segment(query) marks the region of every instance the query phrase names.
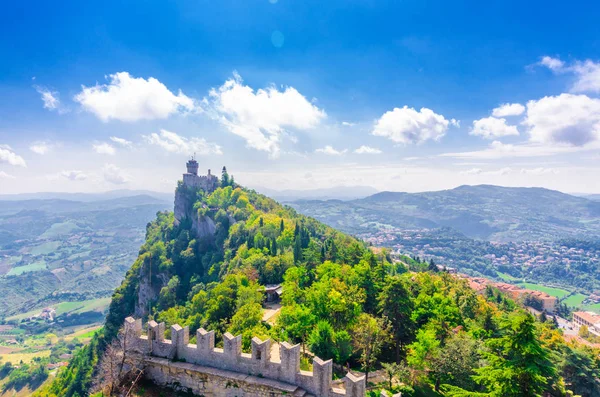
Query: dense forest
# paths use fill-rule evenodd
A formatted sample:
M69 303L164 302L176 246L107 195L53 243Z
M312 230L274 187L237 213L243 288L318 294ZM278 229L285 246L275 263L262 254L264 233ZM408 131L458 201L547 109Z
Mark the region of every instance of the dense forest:
M189 327L192 336L199 327L216 331L218 342L226 331L242 336L243 348L248 351L252 336L300 343L305 354L301 364L309 370L309 352L336 363L336 372L343 373L344 367L369 374L378 371L386 374L387 381L376 385L369 381L370 393L379 396L382 389L404 395L491 396L600 396L600 361L596 350L566 341L550 317L534 318L517 303L490 288L481 295L470 289L465 280L439 270L436 265L411 260L393 261L385 250L375 250L359 240L339 232L253 191L238 186L224 173L220 187L207 196L201 191L186 191L200 217L210 217L216 225L215 236L196 238L189 219L176 224L172 213L157 213L157 219L147 225L146 240L121 286L114 293L105 326L88 347L83 348L49 386L37 392L37 396L86 396L93 392L103 395L111 394L94 380L106 349L117 336L124 319L135 311L141 279L149 278L152 286L160 288L156 298L142 304L149 309L146 318ZM263 285L283 284L282 306L275 323L262 322ZM178 189L189 189L180 184Z

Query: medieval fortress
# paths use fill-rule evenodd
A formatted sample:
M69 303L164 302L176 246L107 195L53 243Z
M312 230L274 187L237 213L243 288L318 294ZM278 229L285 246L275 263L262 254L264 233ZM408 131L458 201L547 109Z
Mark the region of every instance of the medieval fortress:
M147 326L147 335L143 335L141 319L129 317L125 320L125 336L132 341L133 351L141 354L145 376L157 384L207 397L277 397L281 396L300 397L364 397L366 392L365 377L348 373L342 381L332 382L333 360L324 361L316 356L313 361L313 372L300 370L300 345L291 345L286 342L272 345L271 340L263 341L256 337L252 339L252 354L243 353L241 335L235 337L229 333L223 334L223 348L215 348L215 331L198 330L196 334L196 345L189 344L189 328L176 325L171 326L171 340L165 339L165 324L150 321ZM219 179L208 171L208 175L198 176L198 162L193 158L187 162L187 173L183 174L183 182L176 190L174 208L175 222L179 223L185 218L191 220L193 229L198 238L213 238L216 226L210 216L202 216L193 208L197 191L202 190L206 193L212 193L219 185Z
M218 186L219 181L217 177L211 174L211 170L209 168L207 175L203 176L198 176L198 170L199 166L197 161L193 158L188 161L186 165L187 169L187 173L183 174L183 184L188 187L201 189L208 193L214 191Z
M193 210L194 200L190 200L190 197L186 194L186 190L191 191L203 190L206 194L211 193L219 186L219 179L215 176L211 174L211 170L209 168L207 175L198 175L199 164L193 157L186 163L187 172L183 174L183 182L182 189L178 188L175 194L174 211L175 221L177 224L184 218L191 218L193 228L198 237L208 237L214 234L215 228L214 222L210 218L198 219L197 215ZM227 170L223 166L223 171Z
M241 335L234 336L229 333L223 334L223 348L215 348L215 331L197 330L195 345L189 343L189 328L176 325L171 326L171 340L165 339L165 324L149 321L147 335L142 334L142 320L129 317L125 320L125 333L136 351L142 352L145 366L145 375L155 383L207 397L247 397L251 396L270 397L288 396L295 397L364 397L366 392L365 377L348 373L344 379L345 388L336 388L332 386L332 360L323 361L316 356L313 361L313 372L300 370L300 345L291 345L285 342L279 344L279 358L272 356L271 340L262 341L256 337L252 339L252 354L242 352Z

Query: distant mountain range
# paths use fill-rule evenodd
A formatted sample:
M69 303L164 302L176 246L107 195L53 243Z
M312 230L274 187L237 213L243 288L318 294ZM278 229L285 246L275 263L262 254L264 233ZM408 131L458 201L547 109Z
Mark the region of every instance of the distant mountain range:
M378 192L378 190L372 187L366 186L336 186L338 187L302 190L277 190L261 187L257 187L255 190L276 200L282 202L286 202L300 200L330 200L334 199L339 200L350 200L362 198L372 195Z
M175 193L168 193L143 190L138 190L120 189L105 192L95 193L77 193L55 192L19 193L21 194L0 194L0 201L46 200L64 200L85 202L101 201L136 196L150 196L162 200L172 202Z
M335 200L298 200L290 204L299 211L349 233L366 233L387 228L414 229L431 229L450 227L471 238L495 241L552 240L565 237L588 238L600 238L600 202L555 191L541 188L514 188L486 185L473 186L462 186L449 190L417 193L381 192L362 199L345 201Z
M0 216L16 214L22 211L39 211L57 214L67 212L71 213L76 212L102 211L111 210L122 208L130 208L135 206L152 205L163 207L168 210L172 204L172 199L168 200L145 194L126 196L116 198L92 200L89 195L86 199L82 201L76 200L84 195L79 193L72 196L65 194L69 199L49 198L43 198L16 200L4 200L0 199ZM96 197L107 197L99 195Z

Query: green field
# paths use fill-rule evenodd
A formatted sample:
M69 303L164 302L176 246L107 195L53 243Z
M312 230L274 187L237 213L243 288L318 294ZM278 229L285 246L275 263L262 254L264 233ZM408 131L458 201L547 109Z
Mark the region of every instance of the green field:
M17 364L21 362L28 363L36 358L41 357L46 357L50 356L50 350L45 350L41 351L28 353L22 353L18 352L5 354L0 354L0 358L4 364L4 362L11 362Z
M81 301L77 301L63 302L49 306L56 308L57 315L68 313L76 313L78 314L93 311L97 311L102 312L109 306L111 298L108 297L104 298ZM6 318L7 321L22 320L37 314L41 311L41 308L33 310Z
M102 298L90 300L83 301L69 302L63 302L57 305L56 306L57 315L68 313L82 313L92 311L103 311L110 303L111 298L107 297L108 298Z
M102 329L102 325L97 325L99 326L95 326L88 328L83 329L70 335L67 336L70 338L79 338L84 339L91 338Z
M558 298L562 298L569 294L569 291L557 288L545 286L544 285L529 283L519 283L519 287L520 286L527 289L544 292L550 295Z
M570 296L564 300L562 302L566 304L567 306L572 307L579 307L582 303L587 297L588 296L578 293L577 293Z
M28 265L15 267L10 270L7 274L8 276L15 275L20 275L27 272L32 272L46 269L46 264L44 260L42 260L30 264Z
M75 254L71 255L66 259L70 261L87 257L90 255L91 251L82 251L84 252L79 252Z
M600 303L596 303L598 304L591 304L585 305L581 307L582 310L591 311L598 313L600 312Z
M54 238L60 236L69 234L75 230L80 229L75 223L71 221L66 221L68 222L55 223L42 234L39 238L42 239L47 239Z
M8 264L11 265L12 265L18 262L22 259L22 255L17 255L19 256L10 256L7 261Z
M51 253L55 251L61 244L61 242L57 241L49 241L33 247L32 247L30 251L31 255L46 255Z
M506 282L520 282L521 280L521 279L516 278L506 273L503 273L498 271L496 272L499 278Z

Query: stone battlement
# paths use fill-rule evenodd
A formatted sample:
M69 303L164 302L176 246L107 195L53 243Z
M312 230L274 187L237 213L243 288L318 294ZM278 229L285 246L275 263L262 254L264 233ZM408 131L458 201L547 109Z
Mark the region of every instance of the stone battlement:
M213 192L218 186L218 178L210 173L206 175L200 175L189 173L185 173L183 176L183 184L191 188L201 189L208 193Z
M148 322L148 335L142 335L142 320L129 317L124 321L126 334L133 335L138 349L147 355L196 365L199 373L202 367L210 367L225 371L227 373L248 375L296 386L318 397L364 397L366 390L365 377L348 373L344 379L346 390L332 388L332 375L333 365L332 360L323 361L316 356L313 361L313 372L300 370L300 344L292 345L286 342L280 343L280 360L271 359L271 339L263 341L256 337L252 339L252 350L250 354L242 352L241 335L234 336L229 333L223 334L223 348L215 348L215 332L202 329L196 331L196 345L189 344L189 328L176 325L171 326L171 340L165 339L165 323Z

